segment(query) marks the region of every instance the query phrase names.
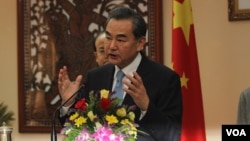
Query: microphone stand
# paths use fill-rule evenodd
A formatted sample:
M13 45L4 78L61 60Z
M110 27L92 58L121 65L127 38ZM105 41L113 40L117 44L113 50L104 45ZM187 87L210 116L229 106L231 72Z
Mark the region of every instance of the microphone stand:
M60 109L67 103L70 101L68 100L71 100L77 93L78 95L78 91L82 88L86 86L85 85L81 85L76 91L77 92L75 92L64 102L57 108L53 115L52 122L52 128L51 137L51 141L57 141L57 137L56 128L55 124L56 122L55 118Z

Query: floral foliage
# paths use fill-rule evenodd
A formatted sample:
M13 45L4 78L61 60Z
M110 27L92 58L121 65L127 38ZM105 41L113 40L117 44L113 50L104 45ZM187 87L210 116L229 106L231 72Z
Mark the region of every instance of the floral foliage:
M69 117L66 121L64 127L61 132L61 133L66 135L66 141L135 141L137 138L137 124L134 123L135 116L134 111L136 107L134 106L128 106L119 104L122 100L110 97L114 93L111 93L107 90L103 89L97 92L92 91L90 92L88 101L84 98L77 101L74 108L68 111Z

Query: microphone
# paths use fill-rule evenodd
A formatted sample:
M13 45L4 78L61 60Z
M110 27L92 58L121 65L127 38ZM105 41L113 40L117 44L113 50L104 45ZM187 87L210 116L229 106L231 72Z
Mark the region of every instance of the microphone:
M52 128L51 137L51 141L57 141L57 137L55 123L55 118L60 109L67 103L70 101L68 100L71 100L74 96L78 94L79 90L82 90L80 89L85 88L86 85L84 84L82 84L69 98L58 107L57 108L54 113L53 115L52 122Z

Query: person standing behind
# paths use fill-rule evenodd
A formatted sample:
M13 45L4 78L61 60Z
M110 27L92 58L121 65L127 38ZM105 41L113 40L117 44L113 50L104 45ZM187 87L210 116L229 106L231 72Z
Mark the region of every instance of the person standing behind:
M96 37L94 43L95 44L94 47L94 54L96 61L99 67L100 66L101 66L107 63L108 61L108 60L105 47L104 46L105 36L105 32L100 32Z
M146 41L147 26L142 16L138 14L132 9L124 7L117 7L110 11L105 27L106 40L105 41L105 47L107 47L108 61L109 63L100 67L90 70L84 80L85 87L83 91L79 93L77 97L83 97L87 99L90 91L95 90L107 89L113 91L116 84L116 74L120 69L125 75L122 81L123 85L123 104L128 105L136 105L137 107L135 114L135 122L139 124L139 129L146 132L151 136L142 136L138 133L138 141L179 141L180 137L182 116L182 96L181 91L180 78L178 74L169 68L153 61L146 57L144 53L142 52ZM78 89L82 79L82 75L77 76L73 84L69 79L66 65L60 70L59 75L58 84L62 100L65 101ZM62 124L65 122L67 109L78 99L67 102L60 112L60 120Z
M250 124L250 87L248 88L247 88L243 91L242 92L240 95L239 99L238 108L237 120L237 124Z

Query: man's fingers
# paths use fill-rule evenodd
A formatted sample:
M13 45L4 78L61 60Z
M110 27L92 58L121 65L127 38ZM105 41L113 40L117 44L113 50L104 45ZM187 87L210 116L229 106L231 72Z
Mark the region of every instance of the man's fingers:
M69 80L69 78L67 68L65 65L62 70L62 78L68 80Z
M79 86L82 80L82 75L78 75L76 79L75 80L75 84Z

